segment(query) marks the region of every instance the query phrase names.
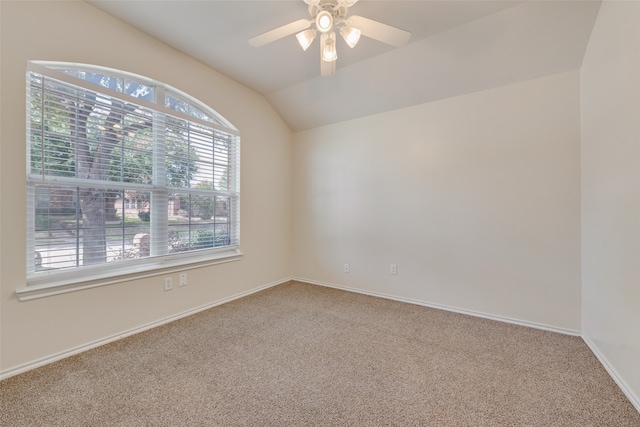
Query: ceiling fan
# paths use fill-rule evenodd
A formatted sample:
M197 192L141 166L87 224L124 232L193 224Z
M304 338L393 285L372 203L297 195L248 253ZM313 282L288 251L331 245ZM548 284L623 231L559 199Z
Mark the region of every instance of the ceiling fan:
M266 32L248 40L249 44L255 47L260 47L295 33L301 47L306 51L314 40L318 32L320 32L321 70L321 76L334 75L337 56L336 47L336 31L338 30L348 46L352 48L357 44L361 35L371 38L396 47L404 46L411 38L411 33L407 31L373 20L359 16L347 16L348 8L354 5L358 0L304 0L309 6L308 11L312 19L301 19ZM314 23L316 28L311 28Z

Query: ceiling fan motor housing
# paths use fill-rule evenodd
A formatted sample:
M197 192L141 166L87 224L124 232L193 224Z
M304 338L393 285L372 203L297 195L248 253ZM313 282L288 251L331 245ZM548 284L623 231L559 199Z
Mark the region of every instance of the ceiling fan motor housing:
M342 4L350 3L354 5L355 1L321 0L305 0L309 5L309 13L314 20L315 20L319 12L325 11L329 13L333 17L334 25L340 21L344 19L347 14L348 6Z

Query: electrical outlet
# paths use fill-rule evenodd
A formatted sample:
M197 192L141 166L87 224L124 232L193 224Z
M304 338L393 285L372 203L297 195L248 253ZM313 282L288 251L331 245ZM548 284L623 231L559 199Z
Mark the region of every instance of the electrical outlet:
M395 264L391 264L390 267L390 274L393 275L397 275L397 265Z
M172 290L173 288L172 277L168 277L164 279L164 290L167 291Z
M186 286L188 282L187 281L187 273L180 273L179 278L179 286Z
M344 264L344 273L349 273L349 264Z

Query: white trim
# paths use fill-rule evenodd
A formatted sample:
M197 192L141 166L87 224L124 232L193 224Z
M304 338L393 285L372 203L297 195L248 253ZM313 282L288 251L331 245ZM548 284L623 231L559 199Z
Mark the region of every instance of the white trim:
M50 175L43 176L42 173L35 173L27 172L27 182L29 183L64 186L77 187L83 187L111 189L110 188L140 190L146 190L150 191L160 187L153 184L142 184L120 181L106 181L91 179Z
M290 277L281 280L257 287L189 310L134 328L79 346L11 368L7 370L0 372L0 380L2 380L31 370L101 346L145 331L203 311L232 301L261 291L291 281Z
M366 295L388 299L442 310L491 320L553 332L573 336L581 336L580 331L562 328L531 322L500 316L453 307L409 298L400 297L388 294L367 291L340 285L332 284L301 278L293 277L291 280L353 292Z
M32 184L55 185L73 187L88 187L92 188L146 190L151 191L157 189L188 194L195 194L223 196L237 196L238 192L234 190L224 191L212 189L203 189L184 187L166 186L154 184L142 184L120 181L103 181L71 177L57 176L48 175L43 177L42 174L31 173L27 173L27 183Z
M48 176L43 164L42 176L27 173L27 275L26 286L16 290L18 298L22 301L162 274L168 271L176 271L238 260L242 258L239 243L240 216L238 212L238 203L234 203L234 213L229 220L233 228L229 233L232 238L227 245L209 250L190 250L177 254L168 254L167 246L168 216L166 205L168 193L175 190L185 194L201 194L227 197L235 202L239 197L239 188L236 184L228 191L194 189L168 186L164 178L164 126L159 133L157 116L182 118L188 123L195 123L211 130L213 151L221 139L229 140L233 164L228 163L228 170L239 173L239 146L240 138L238 130L209 106L185 93L168 85L148 78L117 70L87 65L54 62L28 61L27 66L27 96L34 85L33 73L41 74L42 103L45 97L45 77L70 84L75 88L82 88L149 109L154 114L153 161L154 180L152 185L63 177ZM36 269L34 256L40 255L36 252L34 216L37 212L32 184L41 183L79 187L86 185L90 187L147 190L151 193L151 257L124 260L125 247L121 245L122 259L114 263L102 262L96 265L78 267L79 249L78 232L75 243L75 257L76 265L72 268ZM59 70L60 67L84 70L98 70L106 75L121 78L124 89L127 78L152 86L154 90L154 102L133 97L67 74ZM165 107L165 94L177 96L193 107L210 116L214 123ZM216 165L214 153L211 151L211 167L215 171ZM29 137L27 143L27 160L31 151ZM27 121L31 120L28 107ZM193 229L190 220L189 231ZM26 169L30 170L29 160ZM44 106L40 113L44 115ZM44 138L42 142L44 154Z
M167 84L141 76L117 70L89 65L53 62L29 61L27 65L27 71L33 72L48 77L92 91L100 93L128 103L155 110L164 114L188 121L191 121L216 130L234 135L239 136L238 129L207 105L193 97ZM148 101L141 98L136 98L103 86L97 85L82 79L70 75L51 67L61 67L66 65L79 69L102 71L116 77L127 76L141 83L156 87L161 85L171 93L193 102L206 112L213 112L212 114L222 125L206 121L179 111L165 107L164 102L158 103Z
M148 258L148 263L138 263L129 265L125 262L118 266L104 264L94 268L86 266L86 270L81 270L82 275L80 278L77 270L61 272L54 271L49 274L43 273L27 279L27 287L15 290L20 301L24 301L66 293L138 279L155 276L169 272L174 272L242 260L243 254L239 249L235 250L216 253L209 251L203 251L199 254L192 252L166 255L161 257Z
M627 385L624 380L620 377L615 369L604 355L600 351L596 345L586 336L582 335L583 340L603 366L607 372L622 391L634 407L640 414L640 397L635 395L631 389Z
M178 314L171 316L101 339L11 368L0 373L0 381L8 378L98 347L174 321L261 291L290 281L294 281L331 288L428 307L502 322L574 336L580 336L638 412L640 412L640 399L633 393L593 342L587 337L576 331L564 329L492 315L436 304L374 292L363 291L363 290L296 277L287 278L248 290Z

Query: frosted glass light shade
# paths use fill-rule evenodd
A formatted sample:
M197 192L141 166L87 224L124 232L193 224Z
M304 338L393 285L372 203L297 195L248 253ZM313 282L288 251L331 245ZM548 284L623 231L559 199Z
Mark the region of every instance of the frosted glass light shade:
M316 30L314 29L308 29L306 30L301 32L296 35L296 36L301 47L302 47L305 52L312 43L315 38L316 34Z
M361 35L361 30L347 25L345 25L341 28L340 33L347 44L351 48L355 47L358 42Z
M337 54L335 40L335 33L331 33L326 39L322 49L322 60L326 62L332 62L337 60Z

